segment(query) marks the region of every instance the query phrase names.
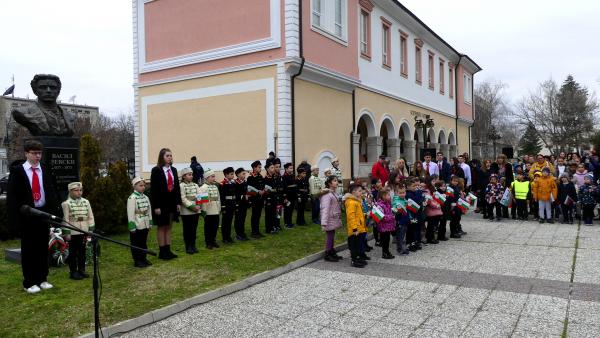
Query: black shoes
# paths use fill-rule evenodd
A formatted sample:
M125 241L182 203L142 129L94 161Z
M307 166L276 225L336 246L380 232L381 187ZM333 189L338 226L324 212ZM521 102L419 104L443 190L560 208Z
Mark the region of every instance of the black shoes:
M385 259L393 259L396 257L389 252L385 252L382 254L382 258Z
M139 268L144 268L148 266L145 262L139 261L135 261L134 263L134 267Z
M247 241L249 240L247 236L244 235L244 236L237 235L236 238L236 240L241 241Z
M81 271L78 271L80 275L84 278L88 278L91 276L83 270L79 270Z
M329 262L337 262L342 259L342 257L337 255L335 251L333 250L329 250L331 251L326 251L324 259Z
M446 236L439 238L439 241L448 241L449 240L448 237L444 237Z
M77 271L73 271L71 272L70 273L70 279L77 280L81 280L85 278Z
M368 252L372 251L373 249L373 247L367 244L365 244L365 251Z
M455 234L451 234L450 237L451 238L461 238L461 235L458 233L453 233Z
M232 244L235 242L230 238L226 238L228 239L223 239L223 243L226 244Z
M366 264L364 262L357 259L352 259L351 262L351 266L357 268L364 268Z
M251 234L250 238L251 237L255 239L259 239L265 237L263 234L259 233L254 233L256 234Z

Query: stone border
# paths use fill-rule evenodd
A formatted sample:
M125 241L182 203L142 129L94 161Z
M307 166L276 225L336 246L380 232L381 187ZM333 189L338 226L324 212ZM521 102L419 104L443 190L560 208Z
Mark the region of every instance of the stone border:
M102 328L102 335L108 337L123 334L138 328L157 322L173 315L191 308L248 288L255 285L276 277L324 258L324 251L320 251L272 270L265 271L242 280L215 290L210 291L147 313L135 318L116 323L110 326ZM343 243L335 247L336 251L342 251L347 249L347 243ZM96 333L92 332L79 337L83 338L93 338ZM369 234L369 240L373 237Z

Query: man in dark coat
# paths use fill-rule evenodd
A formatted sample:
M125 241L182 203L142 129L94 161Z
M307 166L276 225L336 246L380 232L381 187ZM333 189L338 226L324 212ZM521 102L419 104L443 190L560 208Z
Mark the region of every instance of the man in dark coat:
M451 175L451 169L450 165L444 156L443 152L438 152L436 155L436 159L439 169L439 173L440 179L441 179L447 183L451 182L450 181Z
M193 156L191 159L190 169L191 167L193 174L193 181L198 184L202 185L203 176L204 174L204 170L200 163L197 160L196 156Z
M48 271L48 254L49 224L35 217L21 213L20 208L25 205L54 215L60 215L59 203L55 188L54 179L48 170L40 164L43 149L43 145L39 142L34 140L25 141L24 148L26 161L16 161L11 165L7 191L8 220L11 225L17 225L21 233L21 261L23 276L23 286L26 292L33 294L54 287L47 281Z

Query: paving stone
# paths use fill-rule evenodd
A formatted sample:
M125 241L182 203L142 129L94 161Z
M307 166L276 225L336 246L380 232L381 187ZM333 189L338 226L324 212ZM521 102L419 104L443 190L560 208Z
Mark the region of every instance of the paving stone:
M559 321L564 319L566 315L567 300L559 298L546 296L530 295L522 314L526 316L547 319L559 320Z
M596 325L582 324L573 323L573 324L569 323L567 337L600 337L600 326Z
M382 319L382 321L396 323L400 325L412 328L417 328L428 318L430 314L427 314L402 310L392 310L386 317Z
M600 303L584 301L572 300L570 304L569 313L569 325L572 323L600 325Z
M523 315L519 319L516 329L518 330L553 335L561 335L564 327L564 320L550 320Z
M375 338L384 337L396 337L400 338L407 337L411 336L414 330L412 328L400 325L394 323L384 322L378 322L363 334L361 334L361 337L371 337Z
M328 327L351 333L356 334L364 333L378 322L369 318L350 316L343 316L334 320Z

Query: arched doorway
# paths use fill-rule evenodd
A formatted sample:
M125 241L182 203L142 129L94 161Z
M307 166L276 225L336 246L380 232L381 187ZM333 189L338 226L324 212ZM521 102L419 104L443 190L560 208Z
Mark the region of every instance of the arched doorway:
M367 138L376 136L374 120L371 113L366 110L360 117L357 124L356 128L356 132L359 136L359 162L367 162L370 157L376 156L379 154L370 154L367 143Z
M390 143L388 140L393 138L396 134L395 127L391 118L389 115L385 115L381 123L379 136L382 138L382 147L381 154L387 157L392 156L398 156L394 150L393 154L390 148Z

